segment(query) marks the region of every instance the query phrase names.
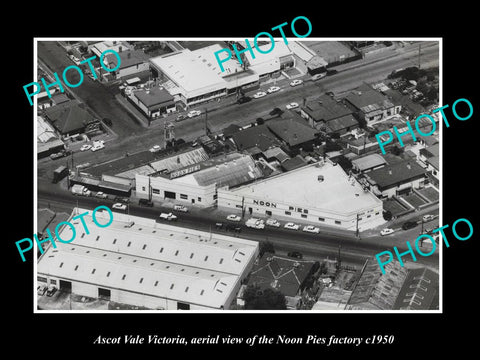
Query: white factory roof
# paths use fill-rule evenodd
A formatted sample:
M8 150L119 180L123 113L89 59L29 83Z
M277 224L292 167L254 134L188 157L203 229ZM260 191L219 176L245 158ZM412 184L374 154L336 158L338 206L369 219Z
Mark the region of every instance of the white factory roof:
M50 247L38 261L38 273L125 291L141 292L148 295L215 308L224 305L252 257L256 256L258 244L252 241L157 223L153 220L114 212L114 222L106 228L96 227L90 215L84 218L90 233L86 234L80 220L75 220L76 238L69 244L64 244L57 241L57 248ZM67 240L72 237L72 229L67 226L60 231L60 237ZM101 223L107 223L101 217L101 212L97 212L97 220ZM78 209L78 213L85 213L86 209Z
M318 163L309 165L231 190L234 193L266 201L282 203L309 209L316 209L340 215L347 215L363 211L382 204L372 193L364 191L362 187L354 178L347 175L339 165L335 166L327 162L322 165ZM323 177L323 181L319 181L319 176Z

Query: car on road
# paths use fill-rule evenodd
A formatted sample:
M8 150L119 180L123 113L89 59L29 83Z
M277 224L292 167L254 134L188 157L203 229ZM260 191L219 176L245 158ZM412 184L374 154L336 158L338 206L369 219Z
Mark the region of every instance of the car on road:
M147 199L139 199L139 205L145 206L148 207L153 207L153 202Z
M267 89L268 94L269 93L272 93L280 91L281 88L277 86L271 86L271 87Z
M187 113L187 115L190 119L191 118L201 115L201 111L199 110L192 110Z
M284 225L284 228L294 230L298 230L300 226L299 225L292 222L289 222Z
M54 295L56 293L57 289L57 288L53 286L49 286L51 287L48 287L48 289L46 293L47 296L50 297Z
M280 227L280 222L278 220L274 219L267 219L266 221L266 225L269 226L276 227Z
M185 120L189 118L188 116L184 114L179 114L181 115L178 115L175 121L178 122Z
M100 191L96 193L95 196L96 197L98 198L105 199L107 198L107 194L106 194L103 192Z
M295 102L293 102L291 103L286 105L286 108L290 110L290 109L294 109L299 107L299 104Z
M423 216L423 221L426 222L434 219L435 217L435 216L431 214L427 214Z
M161 213L159 216L160 219L163 220L171 221L175 221L177 220L177 216L171 213Z
M402 224L402 228L403 230L407 230L413 228L417 226L417 222L415 221L408 221Z
M127 207L127 205L125 204L119 203L115 203L112 205L112 209L120 210L122 211L126 211Z
M237 215L235 215L231 214L227 216L226 219L230 221L240 222L241 221L241 217Z
M40 285L37 289L37 294L42 296L43 295L44 295L47 290L48 289L46 285Z
M128 203L130 202L130 199L126 197L116 196L114 199L115 202Z
M160 145L155 145L148 150L152 153L154 153L160 151L161 149Z
M338 70L334 69L328 69L326 73L327 77L328 76L334 75L338 73Z
M260 91L256 93L253 96L253 98L257 99L263 97L267 95L267 93L263 91Z
M247 96L242 96L244 97L240 97L237 101L238 104L241 104L251 101L251 98Z
M381 230L380 234L383 236L391 234L395 231L394 230L390 228L386 228L382 230Z
M188 212L188 208L186 206L178 204L174 205L173 209L176 211L185 212L185 213Z
M281 110L281 109L277 107L275 108L271 111L270 111L269 115L274 116L279 116L283 114L283 110Z
M217 222L216 224L215 222L215 227L218 229L222 229L223 227L223 223L221 223Z
M245 224L248 228L249 227L257 229L264 229L265 227L264 221L256 218L251 218L247 220Z
M83 151L81 152L86 151L88 150L93 146L89 144L85 144L81 146L80 151Z
M293 80L291 83L290 81L290 86L295 87L293 86L297 86L303 83L303 81L299 79L297 79Z
M291 251L293 252L288 252L287 255L289 257L300 259L304 258L303 257L303 254L297 251Z
M61 152L51 154L50 157L53 161L54 160L65 157L66 156L66 152L65 151L61 151Z
M238 233L241 232L241 227L234 224L227 224L226 226L226 230L229 231L234 231Z
M320 231L320 229L319 228L312 225L307 225L309 226L305 226L303 229L304 232L314 233L318 234Z
M104 148L105 148L104 141L102 140L98 141L94 141L92 147L89 149L93 152L100 150Z
M319 73L321 74L317 74L313 76L312 76L311 80L314 81L324 78L327 75L324 73Z

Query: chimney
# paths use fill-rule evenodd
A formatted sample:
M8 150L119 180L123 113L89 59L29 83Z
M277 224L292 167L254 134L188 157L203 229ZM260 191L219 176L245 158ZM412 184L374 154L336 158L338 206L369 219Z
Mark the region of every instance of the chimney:
M411 166L409 162L407 164L407 168L410 169L411 169Z
M390 168L388 171L389 175L392 175L392 171Z
M123 49L122 46L119 46L119 52L122 52Z

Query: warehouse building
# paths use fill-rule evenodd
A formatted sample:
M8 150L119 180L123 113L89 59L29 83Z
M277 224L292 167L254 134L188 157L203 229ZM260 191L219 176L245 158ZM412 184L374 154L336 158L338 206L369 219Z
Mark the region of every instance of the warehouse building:
M243 280L251 269L258 252L258 243L233 237L172 226L157 222L153 219L115 213L113 221L108 227L100 228L94 224L90 214L83 217L90 233L86 233L80 219L72 220L74 216L87 210L75 208L69 220L75 226L76 234L74 241L68 244L56 242L56 248L50 246L38 260L37 271L37 278L39 285L55 286L62 291L87 297L96 298L123 304L161 310L214 310L229 309ZM72 238L72 229L68 226L58 231L62 239ZM96 218L101 220L102 214L97 211Z
M319 162L293 170L233 189L218 189L218 207L231 211L260 217L267 216L293 221L297 220L320 225L328 225L352 230L356 229L357 221L360 230L376 227L384 222L382 215L383 205L381 201L356 181L353 177L348 175L338 166L328 163ZM287 185L294 184L293 188Z

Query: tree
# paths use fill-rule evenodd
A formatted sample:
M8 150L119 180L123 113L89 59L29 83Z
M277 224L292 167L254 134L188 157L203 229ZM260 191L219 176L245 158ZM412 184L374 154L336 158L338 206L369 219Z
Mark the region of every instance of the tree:
M259 125L261 125L265 123L264 119L260 117L256 119L256 123Z
M393 216L391 212L392 211L387 210L383 212L383 216L386 221L390 221L391 220Z
M274 244L269 241L261 241L259 245L259 256L262 257L265 252L268 252L273 254L275 253Z
M256 285L249 285L246 289L243 296L245 301L245 309L250 310L286 310L286 300L284 295L278 291L269 288L263 289Z
M393 155L400 156L404 151L404 147L400 147L396 145L391 148L391 152Z

